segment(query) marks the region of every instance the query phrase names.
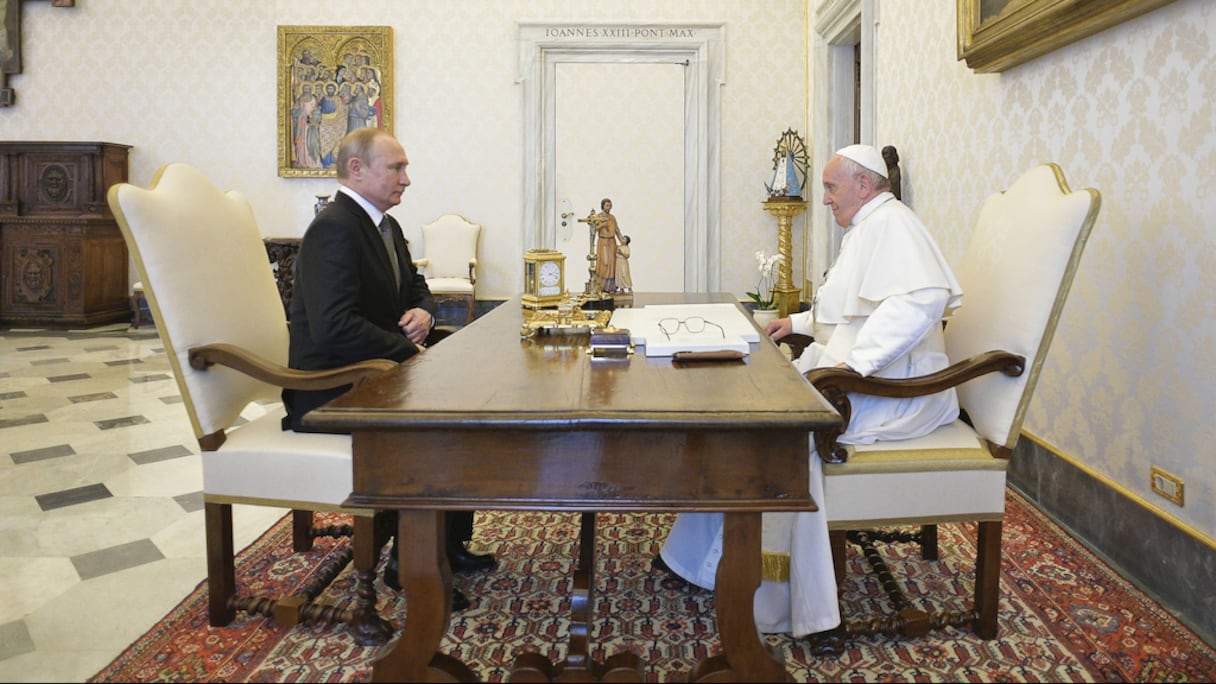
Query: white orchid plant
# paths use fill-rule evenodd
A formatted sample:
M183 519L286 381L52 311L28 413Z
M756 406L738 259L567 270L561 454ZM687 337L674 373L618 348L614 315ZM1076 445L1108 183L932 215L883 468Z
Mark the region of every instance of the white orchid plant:
M758 268L759 276L756 291L745 293L755 304L755 309L770 310L778 308L772 288L774 282L776 269L782 260L782 256L779 252L768 256L762 249L754 253Z

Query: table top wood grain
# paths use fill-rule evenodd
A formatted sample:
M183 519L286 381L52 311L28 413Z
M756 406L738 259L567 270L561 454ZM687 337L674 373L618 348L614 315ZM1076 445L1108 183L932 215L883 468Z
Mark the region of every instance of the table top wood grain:
M639 351L626 360L591 360L588 334L520 337L521 312L518 298L514 298L382 377L357 388L304 418L307 424L332 430L385 429L447 429L464 431L501 428L549 430L670 429L708 427L725 430L784 429L814 430L839 422L838 415L791 365L775 344L763 338L743 361L674 363L670 357L647 357ZM637 306L653 303L732 301L728 296L708 294L637 294Z

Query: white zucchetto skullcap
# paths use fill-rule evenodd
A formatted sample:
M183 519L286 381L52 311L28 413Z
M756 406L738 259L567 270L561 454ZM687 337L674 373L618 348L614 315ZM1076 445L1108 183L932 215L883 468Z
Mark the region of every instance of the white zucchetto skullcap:
M880 151L873 146L861 144L854 144L838 150L835 154L849 159L859 164L865 168L885 178L889 175L886 163Z

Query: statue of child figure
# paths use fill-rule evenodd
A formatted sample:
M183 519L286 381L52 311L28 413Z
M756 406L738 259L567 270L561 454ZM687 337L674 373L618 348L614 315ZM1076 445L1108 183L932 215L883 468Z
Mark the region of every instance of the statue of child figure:
M615 283L616 291L621 292L632 292L632 281L629 263L631 238L627 235L623 235L622 240L616 247L616 266Z

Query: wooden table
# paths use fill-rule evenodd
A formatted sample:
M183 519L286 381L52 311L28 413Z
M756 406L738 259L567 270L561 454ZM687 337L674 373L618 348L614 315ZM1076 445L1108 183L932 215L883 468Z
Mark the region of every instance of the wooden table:
M816 510L808 491L808 439L812 431L839 424L840 418L769 340L761 338L744 361L679 363L638 353L625 361L591 361L586 334L521 338L519 298L503 304L433 348L308 415L308 425L353 433L354 490L346 503L354 507L399 510L399 560L409 608L403 632L373 667L376 681L471 680L477 677L464 663L437 651L450 619L451 578L444 551L442 510L488 509L581 511L585 513L568 659L558 666L527 655L516 658L514 680L597 681L611 674L615 681L642 680L634 656L619 653L601 664L589 658L594 511L724 511L724 551L717 573L716 617L724 652L697 665L690 680L769 681L789 679L781 658L761 641L754 623L753 598L761 580L760 533L762 511ZM733 301L728 295L636 295L634 304Z

